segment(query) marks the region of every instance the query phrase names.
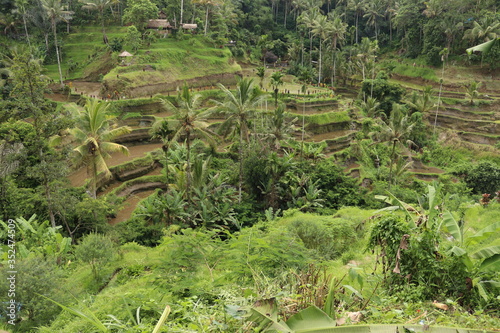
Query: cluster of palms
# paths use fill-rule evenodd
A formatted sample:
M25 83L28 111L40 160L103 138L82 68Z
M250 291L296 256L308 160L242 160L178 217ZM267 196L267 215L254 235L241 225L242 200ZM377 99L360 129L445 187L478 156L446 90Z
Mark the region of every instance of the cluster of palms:
M257 185L267 199L269 207L278 207L278 197L287 195L291 197L290 202L304 210L320 205L319 191L308 178L293 177L283 184L277 185L280 179L289 171L287 165L294 165L294 155L281 157L277 154L281 149L282 142L288 142L296 128L293 123L298 119L289 120L286 114L284 106L280 105L268 114L257 109L267 97L250 79L241 79L233 92L220 84L218 85L225 97L222 101L210 101L216 105L208 109L202 107L200 95L193 93L186 84L175 100L162 99L163 105L174 113L172 117L159 119L153 126L151 131L152 137L162 140L163 158L167 189L162 195L155 195L143 203L138 214L146 217L151 221L161 221L169 224L174 221L189 226L195 226L201 224L237 224L231 202L242 202L245 151L250 144L260 145L261 149L274 151L267 160L266 171L269 175L269 183ZM115 138L130 131L129 127L113 127L107 114L109 104L105 102L90 100L80 112L77 125L71 132L78 146L74 149L78 163L86 166L91 179L89 192L95 199L99 177L111 177L104 158L115 152L127 153L127 147L111 142ZM225 177L210 168L210 158L192 146L199 142L204 141L214 147L221 136L228 138L237 146L239 176L237 188L228 185ZM206 120L213 113L225 115L225 120L218 128L218 134L213 131ZM299 147L309 159L308 145ZM257 134L256 123L265 127L265 131ZM311 155L317 159L324 147L321 148ZM183 147L178 142L185 142Z

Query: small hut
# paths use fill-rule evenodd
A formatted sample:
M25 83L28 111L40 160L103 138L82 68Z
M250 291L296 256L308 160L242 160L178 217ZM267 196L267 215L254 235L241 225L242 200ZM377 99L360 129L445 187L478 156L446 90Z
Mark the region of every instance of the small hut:
M124 51L118 55L120 56L118 57L123 57L123 58L127 57L131 57L134 56L130 53L126 51Z
M127 66L131 64L132 63L128 62L126 63L125 59L132 57L134 56L130 53L126 51L124 51L117 56L122 59L121 61L121 65L123 66Z
M147 29L154 29L158 31L158 33L165 35L168 35L169 30L173 28L169 21L165 19L152 19L148 21L146 28Z
M194 31L192 30L197 29L197 24L188 24L184 23L183 25L182 23L182 28L186 30L189 30Z

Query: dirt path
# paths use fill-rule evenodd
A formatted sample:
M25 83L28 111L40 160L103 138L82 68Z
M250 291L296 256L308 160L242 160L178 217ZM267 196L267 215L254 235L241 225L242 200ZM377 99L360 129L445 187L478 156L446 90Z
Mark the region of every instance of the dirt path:
M155 192L155 190L149 190L151 191L146 191L138 193L131 195L128 199L123 202L123 208L118 211L116 217L109 220L109 225L115 225L118 223L122 222L131 218L132 214L136 207L139 202L140 201Z

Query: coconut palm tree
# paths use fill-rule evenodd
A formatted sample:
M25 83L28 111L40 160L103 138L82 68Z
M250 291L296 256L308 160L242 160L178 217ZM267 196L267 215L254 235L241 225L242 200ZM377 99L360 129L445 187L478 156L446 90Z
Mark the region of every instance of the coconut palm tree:
M295 125L298 119L297 117L288 119L285 110L285 106L282 104L278 106L268 119L268 128L265 135L266 139L274 150L277 151L281 148L281 143L282 141L291 139L293 133L297 129Z
M117 0L78 0L85 5L81 8L84 8L93 10L97 10L101 19L102 26L103 40L105 44L108 44L108 39L105 30L105 26L104 11L108 8L114 4L119 1Z
M208 115L206 111L201 109L201 94L192 94L187 84L184 84L182 90L176 100L177 107L167 99L162 99L163 105L174 113L175 120L172 123L174 130L171 141L175 141L183 137L185 138L187 152L186 161L186 193L190 201L192 179L191 170L191 142L196 136L208 142L211 146L215 146L216 143L214 138L216 134L209 129L209 124L206 120Z
M327 16L323 15L320 14L314 21L314 26L312 30L313 34L319 37L320 41L318 69L318 84L321 83L322 67L322 46L328 35L328 27Z
M331 82L333 87L336 75L336 59L335 54L337 50L337 43L341 44L344 41L347 28L348 25L341 20L339 16L335 17L332 15L333 19L329 22L328 27L328 34L331 39L331 46L332 50L333 68Z
M275 107L277 107L277 103L279 90L279 87L283 85L284 83L282 79L283 75L284 76L283 72L279 71L277 71L272 73L269 84L272 88L275 101Z
M471 106L472 105L474 104L474 100L480 97L481 95L478 90L481 86L481 82L472 81L465 85L464 84L466 99L468 99Z
M219 4L218 0L193 0L193 3L197 3L202 5L205 6L205 16L204 33L205 37L207 34L208 22L209 10L210 6L218 6Z
M169 178L168 157L168 151L170 147L171 139L172 134L173 136L174 131L169 128L168 120L164 118L160 118L154 123L150 132L152 139L157 139L161 140L162 144L162 150L164 154L165 162L164 166L165 168L166 179L167 191L168 191Z
M25 33L29 48L31 49L31 45L27 27L28 5L29 7L28 1L26 0L16 0L15 3L17 10L16 10L22 17Z
M385 115L385 114L380 108L380 102L378 102L376 98L371 97L367 97L366 101L362 101L358 107L359 111L360 111L366 116L373 118L377 117L380 113L380 115Z
M52 30L54 37L54 41L58 66L59 75L61 87L64 85L63 80L61 66L61 59L59 53L59 49L57 40L56 23L63 19L64 13L64 8L62 4L61 5L61 0L41 0L41 4L47 15L50 19Z
M495 21L491 22L488 18L484 17L477 21L473 21L473 27L465 31L463 38L469 40L473 42L485 42L493 40L500 36L500 21Z
M405 103L413 109L423 114L430 110L435 104L433 97L434 91L432 86L425 86L421 94L419 95L413 94L410 100L407 100Z
M132 130L128 126L116 127L112 127L110 121L111 119L108 111L110 104L96 100L88 100L83 110L78 111L78 116L76 121L77 127L69 130L78 145L74 150L76 153L76 162L87 166L87 170L91 177L91 196L96 199L97 187L97 177L99 172L103 172L105 177L110 177L111 173L106 163L105 159L109 157L111 153L120 152L128 155L128 150L126 146L111 142L117 137L128 133Z
M375 35L375 39L378 40L378 31L377 22L380 17L382 17L382 2L378 0L372 1L374 0L370 0L366 2L364 10L365 14L362 16L367 19L367 24L374 27Z
M240 79L234 93L221 84L217 85L222 91L226 99L222 102L214 101L217 105L216 110L222 111L227 117L220 130L225 131L226 136L231 133L235 133L239 134L239 194L239 202L241 202L242 196L243 172L243 143L249 141L249 120L253 117L256 107L266 96L254 84L253 79Z
M356 32L356 36L355 40L357 44L359 41L359 35L358 31L359 21L359 16L362 15L364 10L365 6L364 0L349 0L347 6L347 8L355 12L356 17L355 22Z
M393 168L396 158L396 147L399 145L404 145L412 131L415 123L411 118L404 106L393 102L392 110L389 119L385 122L380 120L379 123L380 127L378 131L375 135L379 142L387 142L391 144L389 179L389 184L393 183Z

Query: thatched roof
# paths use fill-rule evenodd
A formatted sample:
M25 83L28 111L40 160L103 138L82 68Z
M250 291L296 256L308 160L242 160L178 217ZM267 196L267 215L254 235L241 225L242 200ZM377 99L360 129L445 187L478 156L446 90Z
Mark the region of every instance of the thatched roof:
M182 27L184 29L188 29L192 30L197 28L197 24L183 24Z
M132 54L126 51L124 51L118 55L120 56L118 57L129 57L133 56Z
M145 27L151 29L166 28L172 28L168 20L164 19L151 19L153 20L149 20L147 26Z

